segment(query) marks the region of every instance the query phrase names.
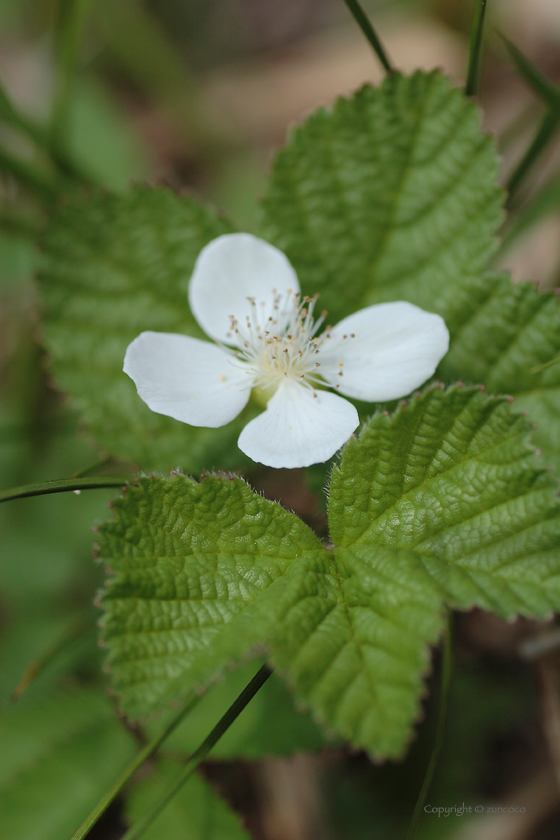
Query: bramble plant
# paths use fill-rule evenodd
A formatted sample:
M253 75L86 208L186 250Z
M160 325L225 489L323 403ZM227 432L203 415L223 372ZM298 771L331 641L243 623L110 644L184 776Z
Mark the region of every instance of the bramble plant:
M258 237L245 233L197 199L165 187L132 186L119 192L88 182L65 148L62 99L55 114L57 130L49 140L2 95L0 117L42 146L50 168L43 173L5 154L0 164L36 198L38 215L51 208L40 234L38 281L42 337L50 371L103 460L72 478L5 490L0 500L102 487L119 488L107 520L96 524L95 555L108 576L96 601L105 669L119 711L143 742L141 752L97 686L58 693L5 715L0 724L9 755L0 836L13 840L31 838L41 810L26 809L31 789L44 784L45 818L42 839L84 838L117 796L124 802L125 838L242 838L250 835L202 777L190 778L211 749L225 758L285 754L345 742L377 761L403 758L414 736L434 649L445 638L440 733L408 834L414 836L437 758L451 670L450 613L478 608L509 620L518 615L544 620L560 607L560 505L556 473L560 463L560 314L558 298L492 269L505 212L495 140L483 132L477 104L485 2L477 2L465 91L438 70L404 75L394 70L358 2L347 2L388 72L385 79L310 115L275 156L261 208ZM329 529L316 532L297 515L251 488L264 472L255 462L274 468L311 468L309 480L325 484ZM560 94L509 44L517 68L559 119ZM259 711L245 744L219 740L250 701ZM235 702L219 721L200 714L199 697L207 691ZM81 744L91 768L90 788L71 795L73 762L80 762ZM134 774L166 742L175 748L150 776ZM516 174L515 190L526 175L536 154L531 152ZM33 761L29 766L15 757L22 738ZM64 19L61 32L78 34Z

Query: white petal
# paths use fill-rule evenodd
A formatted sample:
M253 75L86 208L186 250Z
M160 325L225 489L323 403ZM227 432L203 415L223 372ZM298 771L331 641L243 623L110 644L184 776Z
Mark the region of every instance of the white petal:
M254 461L276 468L296 468L326 461L346 442L359 424L359 419L356 409L347 401L329 392L316 390L316 398L311 390L293 381L287 380L279 388L269 402L266 410L244 428L238 441L239 448Z
M226 424L236 417L247 404L250 394L250 378L245 386L242 371L232 365L226 352L213 344L183 335L147 331L140 334L127 348L123 369L135 382L139 395L152 411L163 414L190 425L216 428Z
M330 339L324 338L318 357L321 365L318 371L329 384L343 394L358 399L373 402L387 401L406 395L426 381L434 372L439 362L448 350L449 334L444 321L440 316L425 311L409 303L401 301L370 306L346 318L333 328Z
M249 234L241 233L224 235L209 243L201 252L196 262L189 288L189 301L194 317L209 336L224 343L234 343L229 332L230 316L234 316L243 327L253 310L247 298L254 297L260 312L266 312L266 318L273 313L274 290L284 298L290 289L293 293L299 292L299 284L294 270L284 254L268 243ZM265 303L265 307L260 307L261 301Z

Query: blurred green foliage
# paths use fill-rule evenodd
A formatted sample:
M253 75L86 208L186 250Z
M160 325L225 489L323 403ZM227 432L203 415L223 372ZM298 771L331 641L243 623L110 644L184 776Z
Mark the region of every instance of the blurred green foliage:
M48 840L67 836L135 752L134 740L103 695L107 684L96 639L98 612L91 607L92 595L103 583L103 570L91 560L92 524L105 518L111 493L100 491L19 501L0 506L0 742L0 792L5 803L0 818L0 835L10 840ZM267 150L254 148L205 100L200 83L203 73L228 61L280 49L333 22L347 20L341 3L279 3L245 4L231 0L122 0L92 3L77 48L63 144L74 177L120 192L132 181L171 177L175 186L196 187L246 229L257 225L252 196L261 193ZM42 84L28 84L21 98L22 113L44 128L46 140L37 143L5 120L0 128L0 143L8 155L2 165L0 225L0 480L3 487L73 474L90 466L97 458L76 417L51 382L42 347L42 332L31 274L43 262L32 243L53 214L53 195L68 185L50 146L47 116L56 93L55 29L61 5L54 0L0 0L0 55L6 55L5 85L19 102L19 83L28 72ZM471 652L457 662L445 748L431 794L431 801L446 804L506 794L503 743L515 744L523 760L523 744L534 762L544 761L544 745L539 741L535 693L530 670L500 650L481 656L466 634L462 646ZM405 830L428 760L437 722L437 663L423 725L407 758L399 765L374 767L362 756L350 756L338 748L326 756L322 777L323 798L333 836L353 840L394 838ZM296 718L292 700L278 680L272 680L222 741L217 755L255 758L270 750L322 747L324 741L309 718ZM185 725L168 743L169 754L181 761L206 733L248 674L250 668L233 674L193 713L194 733ZM369 13L399 6L436 16L465 34L470 27L472 4L466 0L408 0L398 4L372 1L363 3ZM523 196L509 222L512 237L559 210L558 172L539 192ZM8 700L26 669L35 664L39 673L14 708ZM452 836L453 824L424 821L418 840ZM192 808L192 798L213 796L200 782L175 806ZM30 178L19 183L9 162L20 158ZM325 484L325 470L316 469L315 491ZM495 19L507 26L507 14L500 10ZM139 786L133 798L141 800L145 793ZM221 837L211 828L204 837Z

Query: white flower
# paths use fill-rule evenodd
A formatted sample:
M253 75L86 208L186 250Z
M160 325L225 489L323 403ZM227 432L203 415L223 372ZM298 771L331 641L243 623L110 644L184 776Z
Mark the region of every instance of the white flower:
M327 313L314 320L315 299L301 298L297 276L284 254L269 244L249 234L228 234L211 241L200 253L189 285L189 300L193 315L215 344L183 335L143 331L127 348L123 370L135 381L139 395L152 410L194 426L221 427L235 418L246 405L252 392L266 409L243 429L237 444L253 460L277 468L295 468L326 461L347 441L360 422L355 406L337 394L371 402L387 401L406 395L430 377L448 348L449 335L443 319L404 301L368 306L318 334Z

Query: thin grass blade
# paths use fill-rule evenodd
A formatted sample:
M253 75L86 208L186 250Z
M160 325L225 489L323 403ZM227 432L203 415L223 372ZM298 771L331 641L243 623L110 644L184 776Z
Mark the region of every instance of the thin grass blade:
M122 487L133 480L133 476L100 476L98 477L89 477L55 480L26 485L20 487L8 489L0 492L0 502L23 498L66 492L79 492L85 489L96 489L116 487Z
M138 840L185 783L194 773L210 751L272 674L271 669L264 664L223 716L208 736L190 758L179 777L167 787L151 809L125 833L123 840ZM76 836L71 840L82 840Z
M552 112L554 112L560 119L560 92L514 44L504 36L500 34L506 48L514 65L521 76L538 97L544 101Z
M467 96L475 96L479 90L482 65L483 39L484 25L487 0L476 0L476 3L471 30L469 48L469 56L466 85L465 89Z
M345 0L346 4L381 63L384 68L388 73L393 72L394 69L382 44L369 19L363 9L358 0Z
M539 160L556 135L560 127L560 116L550 110L545 115L534 139L526 152L508 180L506 187L509 194L508 204L510 209L512 204L514 195L518 192L521 185L526 178L529 172Z

